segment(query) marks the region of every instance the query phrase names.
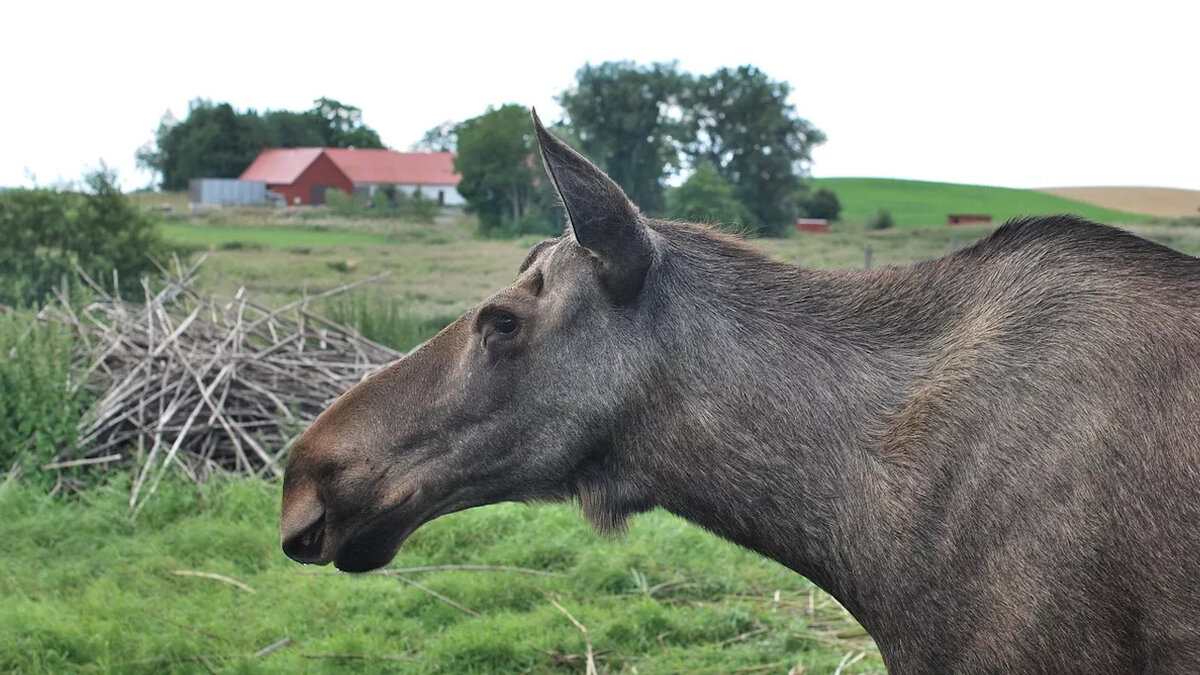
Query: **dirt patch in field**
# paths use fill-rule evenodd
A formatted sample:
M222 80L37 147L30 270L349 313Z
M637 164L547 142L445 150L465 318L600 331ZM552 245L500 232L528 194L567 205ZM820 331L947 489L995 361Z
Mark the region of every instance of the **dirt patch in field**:
M1115 209L1127 212L1172 218L1194 216L1200 215L1200 190L1145 187L1061 187L1038 189L1039 192L1058 196L1097 206Z

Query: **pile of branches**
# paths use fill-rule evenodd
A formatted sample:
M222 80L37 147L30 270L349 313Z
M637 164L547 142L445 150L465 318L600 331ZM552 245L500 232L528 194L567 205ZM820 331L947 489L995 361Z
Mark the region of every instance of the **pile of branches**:
M174 273L165 270L159 291L144 282L145 302L129 303L84 276L96 299L77 312L64 297L51 310L56 319L74 327L81 338L77 384L94 392L97 400L81 421L77 456L59 465L132 462L135 470L130 503L137 511L154 493L163 475L175 465L197 482L214 473L282 476L280 461L301 431L334 399L371 372L401 356L398 352L361 337L353 330L310 312L309 303L377 279L366 279L272 309L248 300L242 288L223 302L197 292L194 281L202 259L188 269L176 262Z

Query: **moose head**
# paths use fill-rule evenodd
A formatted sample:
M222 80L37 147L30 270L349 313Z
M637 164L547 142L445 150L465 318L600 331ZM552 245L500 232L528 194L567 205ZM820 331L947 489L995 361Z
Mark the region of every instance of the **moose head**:
M365 571L388 563L410 533L433 518L459 510L504 501L557 500L580 496L600 527L616 526L586 494L592 486L587 476L602 473L613 440L631 407L639 404L647 374L654 369L654 345L646 343L645 312L640 310L643 288L653 282L657 235L615 182L545 129L535 115L534 124L544 164L566 210L570 226L566 235L537 244L529 253L513 283L458 319L413 353L366 378L326 409L294 445L286 470L281 527L283 550L296 561L322 564L332 561L343 571Z

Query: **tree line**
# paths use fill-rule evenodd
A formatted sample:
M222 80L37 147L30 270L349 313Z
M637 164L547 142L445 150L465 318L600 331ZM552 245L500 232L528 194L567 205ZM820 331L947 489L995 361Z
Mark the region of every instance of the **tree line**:
M640 64L620 61L585 66L577 72L575 84L557 97L566 116L551 128L612 176L643 211L655 216L715 223L758 235L781 235L800 215L836 219L840 208L835 195L827 190L810 191L807 183L812 151L826 136L800 114L789 100L793 88L755 67L721 68L710 74L696 75L682 71L673 63ZM192 177L238 177L263 148L308 146L384 148L378 133L363 123L359 108L323 97L308 111L237 112L228 103L194 100L184 121L166 120L157 131L155 144L138 152L140 165L160 173L162 189L183 190ZM461 181L458 188L488 234L553 233L560 227L556 201L540 171L528 108L509 103L464 121L447 121L430 130L412 148L421 151L455 151Z
M577 73L575 85L558 96L566 117L553 130L605 170L643 211L656 216L713 222L758 235L779 235L802 215L836 219L840 206L829 190L809 191L806 185L813 147L826 140L823 133L800 115L789 100L792 90L788 83L774 80L756 67L722 68L708 75L687 74L672 63L639 64L625 61L583 66ZM479 216L484 230L499 232L540 232L555 227L554 202L530 159L536 150L526 108L510 103L458 124L446 122L428 131L415 148L423 150L457 150L457 168L462 177L459 190ZM669 187L672 178L689 177L678 187Z
M139 166L161 176L160 185L163 190L187 190L189 179L201 177L237 178L263 149L274 147L339 147L384 148L379 134L363 123L360 108L323 97L315 100L312 109L299 112L280 110L260 114L252 109L239 113L228 103L216 103L203 99L192 100L184 121L177 121L168 115L158 126L153 144L144 147L136 153Z

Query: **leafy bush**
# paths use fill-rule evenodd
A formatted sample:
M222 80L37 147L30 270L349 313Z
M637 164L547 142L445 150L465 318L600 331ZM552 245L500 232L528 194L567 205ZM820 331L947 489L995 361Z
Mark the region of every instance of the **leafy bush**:
M356 260L349 259L345 260L330 261L326 263L327 267L335 271L342 273L350 273L357 269L358 263Z
M60 449L74 445L77 437L76 426L88 400L84 394L72 391L70 382L73 335L61 325L40 322L32 316L18 312L0 313L0 470L7 471L14 463L20 466L26 475L50 477L37 471L37 467L49 461Z
M325 194L326 206L330 211L336 214L351 217L356 216L361 208L355 197L339 189L328 189Z
M891 213L887 210L881 210L866 223L867 229L876 230L882 230L894 227L895 222Z
M527 213L522 220L516 221L507 216L501 216L497 221L488 221L480 216L478 232L481 236L489 238L509 238L533 235L540 237L554 237L562 234L565 226L550 214L540 213Z
M168 250L153 220L135 207L115 185L115 175L102 169L85 177L87 190L83 193L54 189L18 189L0 193L0 302L17 305L40 303L64 278L73 278L76 264L94 278L110 281L116 269L120 292L127 294L140 293L140 277L154 272L154 259L165 257Z
M827 188L819 188L806 199L804 206L804 211L807 217L823 219L834 222L840 218L841 204L835 193Z
M411 196L393 186L379 186L373 196L359 195L349 195L338 189L328 190L326 194L326 204L330 211L340 216L351 218L398 218L423 223L432 223L442 209L437 202L425 196L419 187Z
M426 197L419 186L408 198L404 199L404 193L400 192L397 196L401 198L397 203L400 207L405 207L409 216L421 222L432 222L441 210L437 201Z
M688 179L680 186L671 190L667 196L667 217L678 220L708 223L740 231L740 225L745 222L745 207L735 197L735 186L719 174L713 165L706 163L699 165Z
M266 248L264 244L260 242L240 240L221 242L217 247L220 250L239 250L260 251Z

